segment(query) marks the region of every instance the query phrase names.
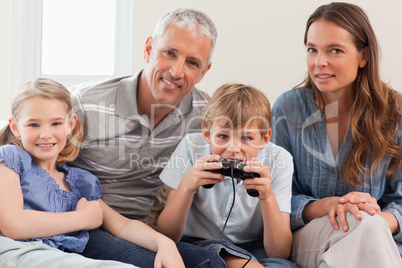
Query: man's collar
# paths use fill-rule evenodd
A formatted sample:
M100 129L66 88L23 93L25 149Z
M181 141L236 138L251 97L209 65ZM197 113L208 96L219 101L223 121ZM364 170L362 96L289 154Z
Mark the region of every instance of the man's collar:
M117 89L117 93L115 103L115 114L126 118L134 116L138 116L137 99L137 88L140 76L143 70L140 70L134 75L127 78L121 80L119 84Z
M143 69L132 76L121 80L118 86L115 104L115 111L116 115L121 116L126 118L134 116L139 116L138 110L137 99L137 93L139 80L142 73ZM174 110L177 110L178 114L185 114L189 113L192 109L192 92L188 93L181 102Z

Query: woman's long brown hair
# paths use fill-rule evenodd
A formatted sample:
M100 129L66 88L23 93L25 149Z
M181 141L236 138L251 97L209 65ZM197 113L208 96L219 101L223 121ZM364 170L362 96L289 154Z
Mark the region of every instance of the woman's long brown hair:
M402 157L402 149L397 143L397 134L402 113L401 100L401 95L381 80L379 69L379 47L376 37L366 14L360 7L352 4L335 2L330 4L321 6L311 15L307 23L304 40L306 45L308 30L312 23L318 20L323 20L334 23L345 29L352 35L357 51L362 52L366 47L368 51L368 63L364 68L360 68L354 83L353 100L351 111L351 118L350 129L353 141L349 154L343 165L342 171L345 183L354 188L362 186L365 178L375 176L374 172L384 158L391 157L391 162L386 173L386 177L394 179L393 173L401 165ZM320 92L308 74L302 84L313 89L314 99L319 109L324 113L324 104ZM371 163L370 169L365 167L366 162Z

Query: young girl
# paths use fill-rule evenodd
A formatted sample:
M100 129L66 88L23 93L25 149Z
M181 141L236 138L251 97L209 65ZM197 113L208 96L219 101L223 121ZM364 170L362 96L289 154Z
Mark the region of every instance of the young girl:
M30 241L41 241L45 244L64 251L82 253L86 247L89 237L88 230L100 227L109 232L116 237L129 241L126 246L129 254L134 256L132 264L146 267L185 267L174 242L141 222L127 219L113 210L101 200L100 185L96 177L84 170L65 166L66 162L74 160L78 154L83 135L82 127L75 114L70 113L72 108L70 94L61 84L49 79L39 78L22 86L14 98L12 105L12 116L9 120L9 125L2 130L0 136L0 160L0 227L1 235L15 240ZM90 260L83 258L83 263L90 262Z

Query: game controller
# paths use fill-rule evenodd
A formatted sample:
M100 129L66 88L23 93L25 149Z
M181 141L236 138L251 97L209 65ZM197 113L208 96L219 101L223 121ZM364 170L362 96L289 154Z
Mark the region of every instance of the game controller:
M246 165L241 163L237 161L228 160L224 159L220 159L219 161L213 161L215 162L219 162L223 165L221 169L217 169L207 170L216 173L222 174L222 175L243 180L247 179L251 179L256 177L260 177L260 174L252 172L247 172L243 170ZM247 192L250 196L256 197L260 195L259 194L257 190L253 189L248 189ZM203 187L208 189L213 187L215 185L213 184L206 184L208 185L203 185Z

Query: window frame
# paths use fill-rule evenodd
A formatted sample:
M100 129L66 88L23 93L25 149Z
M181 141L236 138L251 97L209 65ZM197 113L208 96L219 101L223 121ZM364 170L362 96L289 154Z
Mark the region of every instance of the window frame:
M77 84L90 81L106 79L118 76L128 75L132 73L132 33L133 11L133 5L131 0L116 0L115 50L114 69L114 74L110 75L58 75L42 74L41 70L42 28L42 14L43 0L14 0L14 19L13 23L14 27L13 36L15 46L13 56L13 88L16 89L26 82L34 79L38 77L46 77L51 78L61 83L67 87Z

